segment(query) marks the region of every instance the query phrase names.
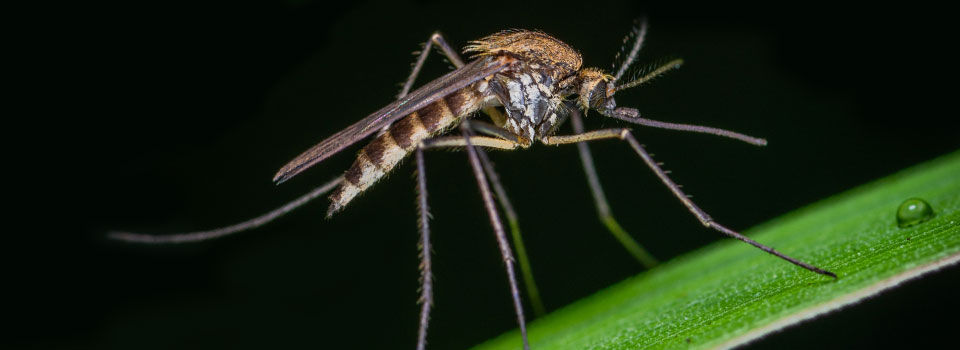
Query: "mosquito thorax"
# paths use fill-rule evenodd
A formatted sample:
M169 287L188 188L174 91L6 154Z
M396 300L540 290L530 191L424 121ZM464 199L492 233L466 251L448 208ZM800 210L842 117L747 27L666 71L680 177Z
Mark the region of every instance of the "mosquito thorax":
M465 49L464 53L474 53L473 58L491 57L504 57L515 62L510 67L497 73L489 82L490 90L502 105L506 114L499 126L519 136L523 139L536 140L552 133L555 127L562 121L563 105L566 96L576 93L577 75L582 66L582 58L576 50L559 40L541 32L521 30L510 30L500 32L472 42Z

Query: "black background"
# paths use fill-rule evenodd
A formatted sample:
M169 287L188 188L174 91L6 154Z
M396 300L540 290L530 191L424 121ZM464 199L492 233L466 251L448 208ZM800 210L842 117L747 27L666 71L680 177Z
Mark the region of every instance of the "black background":
M146 3L43 9L47 16L27 33L50 35L36 42L34 80L46 97L33 105L40 138L17 149L28 156L10 187L31 192L14 215L16 241L10 242L9 289L15 292L7 316L18 324L4 340L20 346L87 348L413 348L418 314L416 230L412 166L409 161L331 220L324 219L325 200L320 200L263 229L207 243L177 246L145 247L105 241L104 231L116 228L159 233L216 227L259 215L340 174L351 163L355 146L279 187L269 181L275 170L301 151L389 102L410 70L411 54L435 30L441 30L455 46L505 28L543 29L582 51L586 65L608 68L634 18L647 14L651 24L641 62L669 56L684 57L686 66L647 85L618 94L618 104L637 107L649 118L727 128L769 139L764 149L714 137L640 128L635 133L707 212L732 228L743 229L850 188L958 149L960 141L954 106L955 59L947 52L955 43L949 19L934 7L839 8L822 4L753 6L650 3L372 2L330 4L308 1L248 3ZM642 271L598 223L574 147L533 147L527 151L491 154L518 211L537 278L547 306L553 310ZM442 151L427 154L435 249L436 303L428 341L433 349L464 348L516 327L499 254L463 153ZM791 328L753 345L759 347L867 347L905 342L936 346L954 336L958 269L954 267L827 317ZM621 224L664 261L721 238L700 226L625 146L612 141L593 145L599 174ZM420 84L445 72L448 64L431 55ZM621 125L594 115L586 121L591 128Z

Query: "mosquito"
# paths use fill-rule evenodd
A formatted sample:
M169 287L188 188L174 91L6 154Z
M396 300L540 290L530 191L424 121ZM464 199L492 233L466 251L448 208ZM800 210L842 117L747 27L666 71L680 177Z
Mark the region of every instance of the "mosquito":
M583 67L581 55L569 45L541 31L505 30L471 42L463 51L473 60L466 63L439 32L433 33L426 42L396 100L307 150L282 167L272 179L278 185L359 141L374 135L373 140L360 150L352 166L342 175L287 204L259 217L236 224L211 230L168 235L153 235L125 232L111 232L110 237L120 240L145 243L179 243L206 240L259 227L328 192L331 202L326 216L337 213L411 154L415 156L420 258L420 310L417 349L424 349L433 297L429 211L423 150L454 147L465 150L504 263L524 349L529 349L525 319L515 269L514 248L519 258L525 286L538 315L543 309L519 232L517 216L493 167L483 149L515 150L528 148L537 142L547 145L576 144L600 220L632 256L648 267L657 263L617 222L608 205L586 142L613 139L625 141L661 181L704 226L749 244L809 271L836 278L834 273L793 258L755 241L716 222L684 193L636 139L629 128L614 128L585 131L582 119L591 110L601 115L641 126L710 134L734 139L758 146L766 146L766 140L731 131L703 126L671 123L643 118L636 108L617 106L614 96L617 92L641 85L683 64L681 58L650 66L639 78L626 82L620 81L637 57L647 32L647 21L639 21L624 43L632 42L618 69L612 74L597 68ZM457 68L411 92L412 87L429 54L435 47ZM514 245L510 245L494 199L494 192L510 224ZM570 119L573 134L557 135L558 127ZM485 121L478 117L480 110L489 118Z

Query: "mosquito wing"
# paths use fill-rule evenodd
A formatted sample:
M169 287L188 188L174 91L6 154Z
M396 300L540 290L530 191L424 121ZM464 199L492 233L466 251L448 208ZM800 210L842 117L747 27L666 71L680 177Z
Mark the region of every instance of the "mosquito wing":
M430 82L414 91L405 97L390 104L324 140L301 154L282 167L273 178L274 182L278 184L287 180L313 165L325 159L399 119L437 100L477 81L485 77L503 70L511 61L505 57L496 58L492 57L476 60L437 79Z

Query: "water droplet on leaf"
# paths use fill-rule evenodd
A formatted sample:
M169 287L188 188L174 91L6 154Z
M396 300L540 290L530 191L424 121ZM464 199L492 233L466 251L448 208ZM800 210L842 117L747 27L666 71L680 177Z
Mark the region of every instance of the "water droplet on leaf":
M904 201L899 207L897 211L897 218L898 226L902 228L916 225L931 219L934 215L933 209L928 202L918 198L912 198Z

